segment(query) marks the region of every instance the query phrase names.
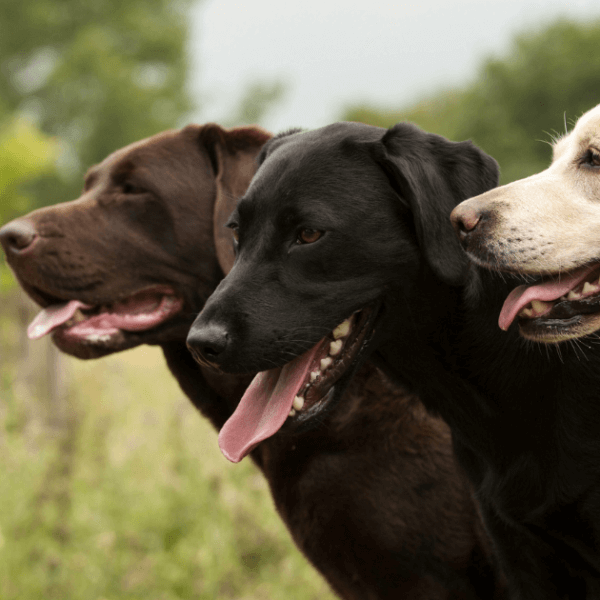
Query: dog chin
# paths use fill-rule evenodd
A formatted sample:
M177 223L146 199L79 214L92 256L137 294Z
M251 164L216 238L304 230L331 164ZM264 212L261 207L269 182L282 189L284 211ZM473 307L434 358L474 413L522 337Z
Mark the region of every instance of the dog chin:
M94 339L91 335L88 339L83 339L69 335L68 331L58 330L52 333L51 337L53 342L62 352L81 359L94 359L135 347L143 343L139 340L130 339L133 337L143 337L138 335L134 336L128 336L124 331L119 331L115 334L111 335L107 334L99 335Z
M80 359L95 359L134 348L141 345L159 345L176 341L184 341L188 330L191 325L191 320L174 319L160 326L146 331L131 332L119 330L111 334L90 334L86 338L70 335L68 330L58 329L51 334L51 338L56 347L63 352Z
M542 318L530 320L519 320L519 332L522 337L528 340L540 343L551 344L556 344L562 342L582 338L597 333L600 329L600 313L593 315L577 315L569 319L544 319Z

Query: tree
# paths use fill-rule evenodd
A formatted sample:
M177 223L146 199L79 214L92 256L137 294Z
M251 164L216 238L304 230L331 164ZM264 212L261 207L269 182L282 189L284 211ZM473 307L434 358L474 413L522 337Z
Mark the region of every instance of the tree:
M511 48L506 56L485 60L474 82L462 88L443 92L416 105L386 115L380 110L367 107L356 107L348 110L344 118L352 120L364 120L381 125L389 125L403 119L412 120L427 130L436 132L456 140L471 139L498 160L501 167L503 184L524 177L543 169L550 163L551 153L550 141L564 132L566 124L574 123L582 113L597 104L600 98L600 58L596 50L600 42L600 20L589 23L560 19L538 31L522 33L514 38Z
M74 198L80 189L82 172L117 148L175 125L192 106L185 87L188 66L185 51L187 36L187 14L193 0L99 0L93 3L82 0L29 0L4 0L0 5L0 114L27 114L43 132L56 137L59 148L58 174L49 174L36 182L34 196L37 206Z

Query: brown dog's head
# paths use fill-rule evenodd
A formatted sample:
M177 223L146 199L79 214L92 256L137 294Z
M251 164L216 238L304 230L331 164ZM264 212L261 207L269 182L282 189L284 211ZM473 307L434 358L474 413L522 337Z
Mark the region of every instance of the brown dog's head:
M28 329L30 337L35 339L51 332L55 343L61 350L81 358L94 358L145 343L158 344L175 339L184 339L195 316L233 262L233 249L230 231L223 226L238 197L243 194L256 169L255 159L262 146L271 137L266 131L251 127L226 130L214 124L163 132L119 150L88 171L82 195L76 200L37 210L2 227L0 237L8 262L22 287L43 309Z

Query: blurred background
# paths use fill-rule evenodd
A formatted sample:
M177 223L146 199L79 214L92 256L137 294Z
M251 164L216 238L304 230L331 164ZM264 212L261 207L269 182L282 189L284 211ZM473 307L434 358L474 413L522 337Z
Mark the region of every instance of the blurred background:
M256 122L275 132L293 126L316 127L338 120L357 120L385 127L405 119L455 140L471 139L500 162L503 184L543 169L550 162L551 142L600 100L600 6L596 0L422 0L418 3L334 0L291 2L215 0L60 0L3 0L0 4L0 224L37 207L77 198L85 170L119 147L168 128L213 120L229 126ZM96 361L83 362L59 354L46 340L28 342L24 330L36 311L19 290L2 257L0 271L0 600L227 599L321 599L331 597L326 585L299 554L276 515L264 479L248 460L233 466L220 455L212 428L195 412L168 373L159 350L146 347Z

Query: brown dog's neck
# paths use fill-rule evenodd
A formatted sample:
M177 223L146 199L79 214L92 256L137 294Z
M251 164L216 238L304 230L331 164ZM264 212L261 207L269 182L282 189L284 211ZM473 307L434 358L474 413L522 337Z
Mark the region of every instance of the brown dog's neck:
M233 412L239 398L232 398L226 394L222 396L207 381L201 368L194 360L187 348L184 341L175 341L161 345L168 367L182 390L195 406L213 425L218 431ZM220 391L225 390L226 386L222 384Z

